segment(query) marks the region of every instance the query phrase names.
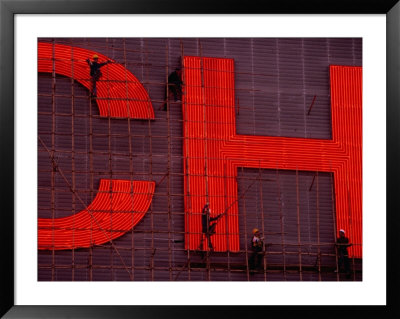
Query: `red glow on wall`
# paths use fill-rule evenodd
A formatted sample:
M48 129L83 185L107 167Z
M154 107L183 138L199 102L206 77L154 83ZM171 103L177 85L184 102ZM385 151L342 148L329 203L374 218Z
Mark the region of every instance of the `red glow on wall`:
M149 208L154 192L155 186L154 182L141 181L107 180L102 179L100 182L99 190L96 196L92 202L86 209L68 217L60 218L38 218L38 249L43 250L57 250L81 248L85 248L94 245L99 245L108 242L121 236L137 225L144 216Z
M223 212L230 207L226 215L218 223L212 240L215 251L239 251L238 197L236 180L238 167L333 172L334 176L337 229L344 228L354 245L349 254L358 257L362 257L362 72L362 67L330 66L331 90L332 140L240 135L236 134L234 91L234 63L232 59L190 57L184 57L184 72L185 90L183 100L183 108L185 216L185 249L198 250L201 240L201 211L207 199L210 203L210 207L214 215Z
M97 83L97 96L96 100L99 108L100 116L122 118L149 119L154 119L154 111L150 99L146 90L137 78L122 65L117 63L111 63L102 67L102 77ZM90 79L90 70L86 60L96 54L99 56L99 63L112 59L97 52L76 47L58 44L46 43L38 42L38 72L60 74L71 78L77 81L90 90L91 86Z

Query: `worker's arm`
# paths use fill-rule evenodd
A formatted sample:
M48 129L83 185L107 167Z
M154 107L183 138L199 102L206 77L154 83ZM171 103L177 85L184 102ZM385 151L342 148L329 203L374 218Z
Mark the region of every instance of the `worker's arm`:
M352 246L352 243L346 242L336 242L335 245L339 247L348 247Z
M107 64L112 63L114 63L110 60L107 61L99 64L99 67L101 67Z
M210 221L215 221L222 217L224 214L225 213L222 213L220 214L215 217L210 217Z

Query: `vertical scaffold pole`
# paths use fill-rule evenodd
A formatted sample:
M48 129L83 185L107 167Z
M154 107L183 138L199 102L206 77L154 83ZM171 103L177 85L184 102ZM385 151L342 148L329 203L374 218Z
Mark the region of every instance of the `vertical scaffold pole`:
M261 166L261 162L259 160L259 188L260 198L261 218L261 223L262 233L264 237L263 258L264 277L264 281L267 281L267 257L266 259L267 253L265 243L266 236L265 229L264 213L263 196L262 174Z
M277 164L276 172L278 191L279 211L280 215L281 235L281 246L282 250L283 268L284 280L288 279L287 278L286 269L286 246L285 241L284 220L284 216L282 208L281 189L280 178L279 169L279 165Z
M71 81L70 79L71 87L71 152L71 165L72 183L72 201L71 214L75 217L76 209L76 200L75 195L76 187L75 164L75 129L74 125L75 115L75 101L74 78L74 50L72 45L71 56L72 60L71 67ZM75 248L72 249L72 281L76 280L75 279ZM75 230L75 219L74 220L73 224L72 237L73 235L72 243L74 248Z
M317 220L317 244L318 250L317 254L318 270L318 278L320 282L321 280L321 252L320 233L320 217L319 198L319 173L317 170L316 175L316 179L317 193L316 200L317 208L316 206Z
M51 156L54 157L56 151L55 148L56 138L55 134L56 130L56 81L55 58L55 42L53 39L52 54L52 121L51 144ZM51 173L51 206L52 218L53 224L56 217L55 212L56 208L55 197L56 196L55 191L56 175L55 168L53 165ZM55 279L55 256L54 243L52 246L52 268L51 266L52 271L51 276L53 282ZM54 226L53 229L53 234L52 236L54 241Z
M299 276L301 282L302 280L302 256L301 237L300 216L300 204L299 183L299 175L297 167L296 168L296 200L297 230L297 236L298 252L299 272Z

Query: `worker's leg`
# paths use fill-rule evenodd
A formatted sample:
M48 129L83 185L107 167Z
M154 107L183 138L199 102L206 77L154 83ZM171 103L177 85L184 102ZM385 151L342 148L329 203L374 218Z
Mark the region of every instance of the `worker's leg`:
M206 236L208 247L210 250L213 250L213 247L211 241L211 234L208 232L205 234Z
M182 88L180 83L174 83L173 89L174 95L174 99L175 101L179 101L182 100Z
M257 268L261 268L263 255L262 252L257 252Z
M176 84L170 84L170 88L172 93L173 93L174 97L174 101L177 101L178 99L178 94L176 86Z
M94 96L94 94L96 87L96 83L95 83L96 81L94 76L92 76L91 79L91 90L90 95L93 96Z
M346 273L346 274L350 274L350 261L348 256L344 256L344 261L343 259L344 265L344 269Z
M344 262L343 257L343 255L341 254L339 254L338 259L338 272L342 272L341 271L343 268L343 260Z
M96 97L97 95L97 81L98 81L100 77L98 76L92 76L92 96Z
M95 96L96 98L97 94L97 81L99 81L101 76L101 73L94 75L93 78L93 96Z
M204 242L207 238L206 237L206 233L202 232L201 239L201 241L198 249L200 250L204 250Z
M213 246L211 240L211 234L209 234L208 237L208 246L211 251L213 250Z
M212 236L212 234L215 234L216 223L215 223L211 225L210 226L209 232Z
M93 89L92 93L95 98L97 95L97 87L96 83L97 85L97 80L94 80L93 83Z
M256 252L252 252L251 256L249 258L249 269L251 270L255 268L255 260Z
M176 85L178 86L176 87L177 91L178 100L182 100L182 87L180 83Z

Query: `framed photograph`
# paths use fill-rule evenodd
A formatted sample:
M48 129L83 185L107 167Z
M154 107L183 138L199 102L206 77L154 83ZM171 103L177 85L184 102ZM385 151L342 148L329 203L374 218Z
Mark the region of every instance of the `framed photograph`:
M3 246L1 315L5 318L80 317L112 318L149 317L200 317L214 315L247 316L250 310L256 314L309 316L310 311L326 314L326 310L346 318L371 313L384 318L398 317L394 244L399 238L394 229L398 224L396 199L399 86L399 25L400 5L395 1L350 1L345 7L331 1L316 5L313 1L256 4L224 6L214 3L190 4L177 1L165 3L114 1L97 3L59 1L45 2L1 1L1 49L0 112L3 215Z

